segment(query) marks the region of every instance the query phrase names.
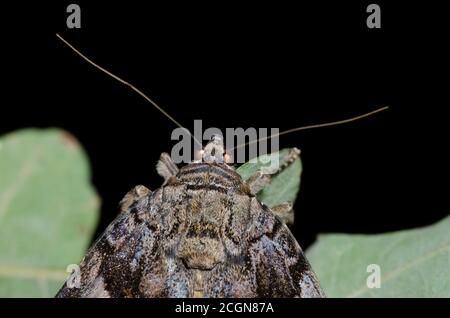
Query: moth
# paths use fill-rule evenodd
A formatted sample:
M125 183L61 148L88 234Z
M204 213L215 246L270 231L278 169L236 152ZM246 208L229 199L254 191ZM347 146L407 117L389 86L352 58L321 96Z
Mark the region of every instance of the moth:
M120 204L120 214L112 223L90 249L80 265L80 283L78 287L69 287L66 282L56 297L320 297L324 295L304 253L285 223L293 220L293 212L290 204L282 204L272 209L257 200L256 195L270 182L271 178L290 165L300 154L294 147L281 161L278 169L267 172L258 171L246 181L224 159L224 146L220 136L214 136L204 149L202 159L186 165L180 169L166 152L161 155L156 167L157 171L164 179L162 187L152 192L141 184L126 194Z
M153 192L140 184L125 195L120 204L120 213L88 251L80 265L75 284L69 284L70 278L57 293L56 297L277 297L321 297L325 296L313 271L301 248L286 225L294 221L292 206L286 203L270 208L258 200L257 194L271 182L272 178L288 167L299 157L299 150L294 148L282 158L277 168L260 170L244 181L231 164L227 163L222 137L216 134L204 148L200 159L179 168L167 153L162 153L156 167L158 174L164 178L162 186ZM58 38L86 61L130 88L143 97L179 127L183 127L136 87L94 63L57 34ZM307 129L342 124L375 114L388 108L384 107L369 113L345 120L290 129L277 135Z

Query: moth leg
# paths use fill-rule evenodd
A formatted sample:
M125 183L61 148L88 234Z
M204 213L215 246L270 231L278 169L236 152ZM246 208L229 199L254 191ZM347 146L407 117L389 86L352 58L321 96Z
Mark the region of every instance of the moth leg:
M263 169L259 170L249 178L246 182L250 189L251 193L255 195L258 193L271 182L272 177L282 172L294 162L299 156L300 150L296 148L292 148L286 156L282 157L277 167L264 167Z
M278 216L286 225L292 225L294 222L294 211L291 203L287 202L280 204L270 208L274 214Z
M271 175L269 174L264 173L260 171L258 171L250 177L246 182L250 189L250 191L254 196L258 193L271 182Z
M137 201L143 197L148 195L151 194L151 190L142 185L138 185L128 192L120 202L119 205L120 212L124 212L128 210L128 209L133 203Z
M165 153L162 153L158 162L156 166L157 173L164 178L166 182L170 177L175 176L178 172L179 170L177 166L173 161L169 154Z

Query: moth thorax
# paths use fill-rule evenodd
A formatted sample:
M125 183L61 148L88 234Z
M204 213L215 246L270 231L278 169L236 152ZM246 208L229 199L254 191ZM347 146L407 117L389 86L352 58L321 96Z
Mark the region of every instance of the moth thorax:
M199 236L183 239L178 250L177 256L181 259L187 268L193 269L210 270L220 263L224 262L225 255L222 243L218 240L219 239Z

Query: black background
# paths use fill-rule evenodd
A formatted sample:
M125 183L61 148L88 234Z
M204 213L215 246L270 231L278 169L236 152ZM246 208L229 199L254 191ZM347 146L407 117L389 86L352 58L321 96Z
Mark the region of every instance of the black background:
M163 181L155 172L155 164L162 150L169 152L175 143L169 139L174 125L142 98L123 85L86 63L55 37L59 33L94 61L141 89L186 127L192 129L194 119L203 119L203 127L277 127L283 130L294 127L343 119L389 105L389 110L366 119L346 125L295 133L280 138L281 147L297 147L301 149L304 168L299 196L295 204L296 218L293 233L304 248L308 247L320 232L378 233L422 226L435 222L448 214L446 151L448 145L445 110L448 106L448 77L445 44L448 36L440 24L440 7L376 1L382 9L382 29L366 28L366 7L371 2L357 1L321 2L296 4L292 1L250 2L227 1L165 2L122 1L114 3L103 1L78 1L81 7L81 29L68 30L66 26L66 0L35 9L26 5L3 10L2 29L2 107L0 134L26 127L61 127L75 135L87 150L93 171L93 181L103 201L101 221L96 235L100 234L117 213L117 204L124 194L135 185L143 184L152 189L159 187Z

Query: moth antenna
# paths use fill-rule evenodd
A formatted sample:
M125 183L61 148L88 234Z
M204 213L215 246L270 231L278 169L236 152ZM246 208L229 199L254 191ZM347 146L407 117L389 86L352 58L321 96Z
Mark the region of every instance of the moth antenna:
M130 83L97 64L83 54L56 32L57 37L72 50L83 59L93 66L119 82L127 86L146 100L177 126L186 130L197 144L201 147L203 147L202 143L195 138L190 132L171 116L155 102L141 91ZM377 113L388 109L389 105L370 112L357 116L343 120L319 124L315 124L311 125L293 128L282 132L265 137L239 145L229 150L231 151L242 147L283 135L303 130L326 127L339 125L359 120L363 118L371 116Z
M262 141L266 140L283 135L303 130L313 129L339 125L344 124L362 119L373 115L380 112L387 110L390 106L385 106L364 114L349 118L337 121L325 123L309 125L290 129L265 137L256 140L241 144L229 150L231 151Z
M130 88L146 100L159 111L176 125L181 128L186 130L190 134L194 141L198 143L202 148L202 143L197 140L190 132L171 116L155 102L141 91L130 83L126 81L97 64L83 54L56 32L56 36L65 44L78 55L83 59L96 68L100 70L114 79Z

